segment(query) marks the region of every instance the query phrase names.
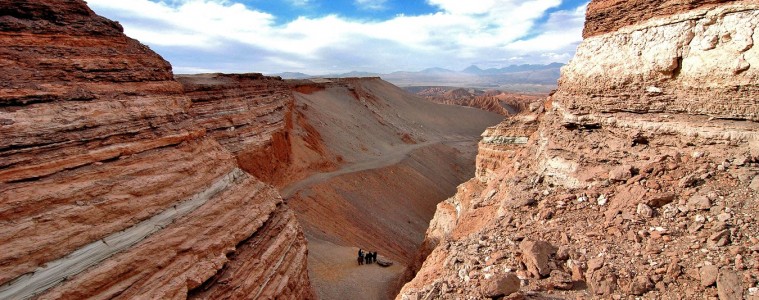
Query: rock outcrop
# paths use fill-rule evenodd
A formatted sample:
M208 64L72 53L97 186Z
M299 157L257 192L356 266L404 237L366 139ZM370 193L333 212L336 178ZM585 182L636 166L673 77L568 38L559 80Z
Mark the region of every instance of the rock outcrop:
M507 116L515 115L522 111L528 110L530 103L539 102L546 96L539 94L521 94L504 92L492 90L486 91L474 89L470 89L446 87L408 87L407 90L433 102L452 105L457 105L477 108Z
M183 86L185 93L192 101L188 112L198 124L207 130L208 134L236 156L240 167L247 172L268 183L276 184L279 178L283 177L283 172L290 163L292 158L290 135L293 127L293 94L289 84L277 77L267 77L255 74L215 74L179 75L177 79Z
M697 299L705 296L729 299L757 296L759 241L755 235L759 195L752 185L759 171L759 126L755 61L759 58L755 51L757 4L752 1L592 1L588 7L585 41L579 46L576 57L563 69L558 91L546 100L545 107L508 121L485 132L478 157L478 177L460 186L457 195L439 205L425 241L429 254L415 278L405 285L397 299L431 299L490 298L492 279L515 274L521 279L520 289L511 298L567 297L614 298Z
M226 294L241 297L275 297L299 299L312 297L306 269L305 242L299 226L275 190L239 168L235 154L258 146L249 133L222 136L185 94L182 84L174 80L170 65L144 45L123 35L120 25L96 15L81 1L36 1L16 0L3 2L0 18L0 81L0 217L2 252L0 256L0 299L165 298ZM282 100L275 99L247 104L251 114L262 115L268 104ZM273 129L263 128L258 139L271 142Z

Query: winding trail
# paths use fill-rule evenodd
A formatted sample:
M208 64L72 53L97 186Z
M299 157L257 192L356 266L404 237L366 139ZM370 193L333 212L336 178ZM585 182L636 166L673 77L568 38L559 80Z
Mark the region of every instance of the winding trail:
M309 251L308 258L309 274L319 296L324 299L343 299L355 297L362 299L377 300L393 299L395 291L403 282L407 266L401 262L395 260L395 265L389 268L382 268L377 265L357 266L355 256L358 249L351 243L336 243L324 239L317 234L311 234L306 230ZM346 163L337 170L329 172L315 173L301 180L291 184L281 189L280 193L286 201L297 197L298 193L336 178L354 173L390 167L400 164L406 159L410 158L415 151L439 145L447 145L461 151L468 152L463 148L471 148L472 144L479 141L479 137L462 138L461 136L451 136L415 144L401 144L386 151L380 155L368 157L358 161Z
M335 177L351 173L391 166L400 162L410 154L414 150L437 144L456 142L471 141L471 139L467 140L460 140L430 141L422 143L402 146L385 153L379 156L346 165L335 171L330 172L316 173L309 176L297 182L291 184L283 188L280 193L284 199L288 199L298 192L308 187L328 180Z

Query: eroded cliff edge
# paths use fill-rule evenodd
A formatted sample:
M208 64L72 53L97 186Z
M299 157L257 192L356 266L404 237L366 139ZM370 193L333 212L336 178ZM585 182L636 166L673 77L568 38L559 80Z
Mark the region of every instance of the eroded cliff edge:
M759 57L753 44L759 36L756 30L759 7L755 1L592 1L588 7L585 40L579 47L575 58L563 69L558 91L547 99L544 108L511 119L486 131L480 144L477 177L460 186L457 195L440 204L426 236L423 265L414 279L403 288L397 299L471 299L509 297L612 298L694 299L699 298L741 299L757 297L759 254L756 219L759 206L759 135L756 67Z
M189 99L182 84L175 81L169 64L145 46L123 34L119 24L93 14L83 1L3 1L0 19L0 82L0 194L0 242L4 249L0 255L0 298L80 299L85 298L214 298L220 295L243 298L308 298L313 296L306 268L306 247L302 230L276 190L248 173L239 158L273 144L283 118L271 113L277 121L263 121L268 127L245 126L230 119L236 114L264 116L287 105L275 94L271 98L242 107L244 111L220 110L216 113L227 116L231 126L245 129L229 134L218 131L223 127L203 113L203 106Z

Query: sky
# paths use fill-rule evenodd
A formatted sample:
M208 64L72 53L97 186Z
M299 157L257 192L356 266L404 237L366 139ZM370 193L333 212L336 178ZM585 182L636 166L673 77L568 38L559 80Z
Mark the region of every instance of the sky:
M244 0L86 0L96 13L121 23L127 35L142 42L171 62L175 73L242 72L258 72L267 74L298 72L314 75L343 73L352 71L382 73L398 71L417 71L434 67L458 70L474 65L484 69L504 67L515 64L543 64L569 61L581 39L587 0Z

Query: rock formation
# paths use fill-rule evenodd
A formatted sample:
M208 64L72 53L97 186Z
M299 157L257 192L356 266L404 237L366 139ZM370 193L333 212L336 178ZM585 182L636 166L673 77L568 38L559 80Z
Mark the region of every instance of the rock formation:
M235 155L241 168L251 174L268 183L275 184L276 179L284 176L286 168L290 163L292 154L289 134L294 126L292 113L294 100L290 85L279 78L262 76L261 74L200 74L198 75L178 75L177 79L183 86L185 94L193 101L188 112L192 118L223 146Z
M576 57L563 69L559 87L543 106L486 131L479 147L477 177L460 186L458 194L440 204L428 231L423 250L429 253L415 278L405 285L397 299L449 299L497 297L492 286L500 286L504 277L514 273L521 279L520 291L506 296L511 299L548 297L622 299L638 296L655 299L700 299L706 296L723 299L752 299L758 296L759 239L755 236L759 191L757 186L759 167L759 136L756 63L759 58L752 42L759 37L756 28L759 6L753 1L597 1L589 3L584 42L579 46Z
M221 111L228 123L209 117L202 106L185 95L183 85L174 80L170 65L147 47L123 35L120 25L96 15L81 1L37 1L17 0L3 2L0 20L0 81L0 213L2 252L0 256L0 299L162 298L211 297L222 294L240 298L275 297L299 299L312 297L306 269L306 248L302 230L276 190L242 170L235 154L256 152L277 140L275 133L283 115L268 113L286 106L277 93L264 100L262 96L232 111ZM218 131L226 126L240 126L234 135ZM259 117L240 122L234 113ZM273 126L255 128L259 123Z
M541 101L546 96L539 94L524 94L510 93L493 90L485 91L474 89L470 89L446 87L407 87L406 90L414 93L430 101L444 104L466 106L493 112L506 116L511 116L528 109L530 104Z

